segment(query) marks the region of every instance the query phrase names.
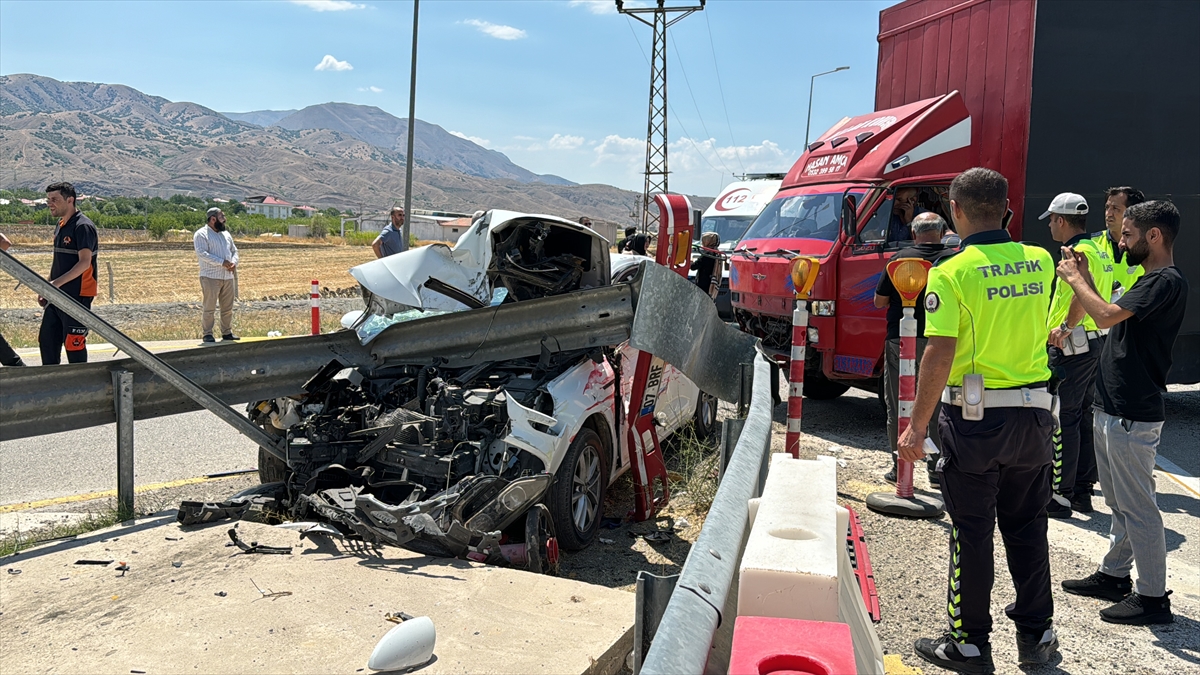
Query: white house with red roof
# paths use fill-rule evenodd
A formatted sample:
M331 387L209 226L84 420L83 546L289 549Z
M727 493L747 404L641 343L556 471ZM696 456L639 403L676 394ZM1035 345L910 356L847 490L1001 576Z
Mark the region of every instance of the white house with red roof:
M249 214L257 214L274 219L285 219L291 217L294 206L290 203L270 195L250 196L243 203Z

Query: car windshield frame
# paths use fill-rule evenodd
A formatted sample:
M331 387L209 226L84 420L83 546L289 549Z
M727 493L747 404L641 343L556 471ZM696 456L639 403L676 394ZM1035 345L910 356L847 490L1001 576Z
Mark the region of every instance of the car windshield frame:
M775 239L805 239L828 242L830 246L839 239L841 230L842 201L845 194L854 194L859 200L866 190L851 188L848 192L842 190L815 193L811 192L778 196L769 203L743 234L742 240ZM781 223L780 212L787 221Z

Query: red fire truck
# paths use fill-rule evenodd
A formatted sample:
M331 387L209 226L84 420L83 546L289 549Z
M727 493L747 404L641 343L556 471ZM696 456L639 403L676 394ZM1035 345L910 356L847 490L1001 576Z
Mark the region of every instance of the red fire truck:
M907 212L933 211L949 219L948 185L956 174L975 165L997 169L1009 179L1013 238L1037 241L1058 254L1046 227L1035 219L1057 192L1082 192L1093 206L1088 230L1103 230L1103 190L1112 185L1135 185L1152 198L1172 197L1188 224L1200 215L1200 126L1200 62L1194 31L1200 27L1200 3L1140 2L1137 21L1112 21L1122 14L1119 3L1067 3L997 0L909 0L881 12L876 111L844 119L811 143L783 181L780 191L747 231L731 256L731 300L737 322L785 362L790 342L794 289L789 272L792 257L813 256L822 262L812 294L804 394L812 398L834 398L853 386L877 391L886 329L885 311L873 307L874 290L887 260L907 242L892 239L904 227L892 227L896 191L917 202ZM1189 312L1175 349L1172 382L1200 381L1200 283L1194 282ZM1200 279L1197 228L1184 227L1176 244L1176 260L1192 280ZM1152 98L1139 103L1136 92L1152 92Z

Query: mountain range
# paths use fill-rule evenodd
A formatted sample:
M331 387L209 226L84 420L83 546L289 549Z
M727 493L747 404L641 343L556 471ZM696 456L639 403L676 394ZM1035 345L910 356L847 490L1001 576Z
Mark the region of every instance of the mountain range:
M292 202L343 209L383 209L403 199L407 122L372 106L328 103L297 110L223 114L193 102L174 102L122 85L60 81L38 75L17 74L0 77L0 185L11 180L19 186L37 188L60 178L71 180L84 192L99 194L160 194L181 192L238 199L255 194L272 194ZM628 223L639 194L605 185L578 185L557 176L536 174L511 162L506 156L451 134L437 125L417 120L413 198L416 208L471 212L477 209L499 208ZM711 200L693 197L694 206L702 208Z

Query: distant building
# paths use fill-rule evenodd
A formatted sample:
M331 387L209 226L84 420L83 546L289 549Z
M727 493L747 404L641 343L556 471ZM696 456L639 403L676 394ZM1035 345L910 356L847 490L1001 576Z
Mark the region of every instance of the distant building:
M317 208L305 205L294 207L297 210L303 211L305 213L305 217L312 217L320 211Z
M248 197L243 204L250 215L257 214L273 219L285 219L291 217L291 212L294 206L290 203L269 195Z

